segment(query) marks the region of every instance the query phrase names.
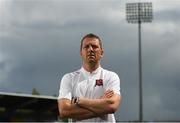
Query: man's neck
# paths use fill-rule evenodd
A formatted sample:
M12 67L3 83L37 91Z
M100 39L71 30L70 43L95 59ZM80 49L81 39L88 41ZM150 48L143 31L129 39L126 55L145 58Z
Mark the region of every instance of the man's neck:
M100 65L99 63L97 64L83 64L83 68L87 71L91 73L97 69Z

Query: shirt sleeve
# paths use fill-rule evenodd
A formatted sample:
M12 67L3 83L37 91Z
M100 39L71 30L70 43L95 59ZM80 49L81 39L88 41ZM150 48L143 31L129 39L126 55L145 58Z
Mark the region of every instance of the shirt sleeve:
M110 89L111 90L112 90L117 94L121 95L120 88L121 90L120 83L120 79L118 75L116 73L112 72L111 73L110 75L109 73L109 77L110 77L106 87L106 90Z
M72 88L71 84L72 84L70 76L69 77L67 73L66 75L63 76L60 84L59 94L58 99L65 98L71 100L72 96Z

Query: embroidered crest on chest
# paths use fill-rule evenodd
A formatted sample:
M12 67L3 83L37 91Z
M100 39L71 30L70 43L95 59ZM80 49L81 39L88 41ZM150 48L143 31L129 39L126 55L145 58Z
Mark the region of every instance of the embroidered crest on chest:
M103 86L103 79L96 79L95 83L95 87L98 86Z

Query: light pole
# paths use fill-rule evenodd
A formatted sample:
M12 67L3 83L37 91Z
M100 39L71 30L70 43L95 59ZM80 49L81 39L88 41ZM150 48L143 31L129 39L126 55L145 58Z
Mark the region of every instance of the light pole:
M139 61L138 60L139 66L139 121L143 121L143 98L142 91L143 93L142 82L142 64L141 47L141 23L145 23L152 22L153 16L152 7L152 3L148 2L143 3L141 2L137 3L127 3L126 6L126 18L128 23L138 23L138 30L139 46L138 44L139 48L139 57L138 55Z

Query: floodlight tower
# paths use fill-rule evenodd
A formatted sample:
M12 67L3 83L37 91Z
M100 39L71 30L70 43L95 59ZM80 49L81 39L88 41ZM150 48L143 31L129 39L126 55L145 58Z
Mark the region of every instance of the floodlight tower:
M138 60L139 64L139 121L143 121L143 98L142 91L143 93L142 88L142 64L141 47L141 23L145 23L152 22L153 16L152 7L152 3L148 2L142 3L143 2L140 2L136 3L127 3L126 6L126 18L128 23L138 23L138 30L139 46L139 57L138 55L139 61Z

